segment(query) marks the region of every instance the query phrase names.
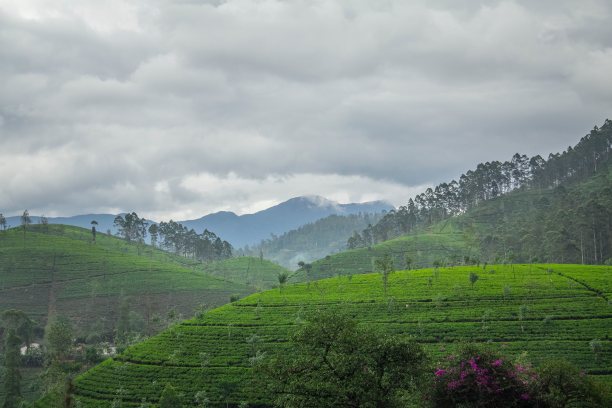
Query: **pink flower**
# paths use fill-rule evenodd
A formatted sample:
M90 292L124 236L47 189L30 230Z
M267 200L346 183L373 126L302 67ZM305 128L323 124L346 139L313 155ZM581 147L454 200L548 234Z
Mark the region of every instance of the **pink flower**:
M435 375L436 377L440 377L446 374L446 370L442 369L438 369L437 371L436 369Z
M500 367L502 365L503 361L500 359L498 359L496 360L492 363L493 368L494 367Z
M470 365L473 370L478 370L478 366L474 359L470 359L469 362Z
M450 381L447 386L449 390L453 390L457 389L460 385L460 382L456 380L452 380L454 381Z
M528 400L530 399L530 395L528 393L525 393L521 394L520 398L523 400Z

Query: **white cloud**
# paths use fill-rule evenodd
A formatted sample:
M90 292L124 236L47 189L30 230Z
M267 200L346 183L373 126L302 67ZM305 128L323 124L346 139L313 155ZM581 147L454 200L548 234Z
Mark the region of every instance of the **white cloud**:
M227 209L245 213L299 194L319 194L346 202L385 197L400 205L419 187L454 178L481 161L509 158L514 152L547 154L574 143L593 126L602 123L612 108L612 30L612 5L605 1L587 0L578 8L571 1L438 1L281 1L277 0L177 1L70 1L0 0L0 177L0 210L14 214L26 207L50 214L69 214L105 209L135 210L163 218Z

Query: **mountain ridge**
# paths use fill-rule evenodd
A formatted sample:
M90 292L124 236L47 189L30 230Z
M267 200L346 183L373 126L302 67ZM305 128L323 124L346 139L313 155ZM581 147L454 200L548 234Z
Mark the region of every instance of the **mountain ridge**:
M282 234L291 230L326 217L330 215L348 215L362 213L379 213L383 211L388 211L394 208L390 203L382 200L359 203L350 203L342 204L320 196L312 195L295 197L263 210L250 214L239 215L231 211L220 211L208 214L196 219L176 221L188 228L201 232L205 229L212 231L229 242L235 247L242 247L259 243L263 239L269 238L271 234L275 235ZM73 216L47 217L49 224L61 224L89 228L91 220L96 220L98 224L97 228L99 232L106 232L110 230L112 234L117 233L113 223L116 214L82 214ZM8 225L14 227L20 225L20 216L6 217ZM41 216L31 216L33 224L40 223ZM150 224L159 221L147 220Z

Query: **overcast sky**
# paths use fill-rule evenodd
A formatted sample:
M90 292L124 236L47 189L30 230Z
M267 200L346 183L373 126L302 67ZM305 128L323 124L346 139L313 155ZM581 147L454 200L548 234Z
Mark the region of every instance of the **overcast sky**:
M612 3L608 0L443 1L369 0L336 1L176 0L123 1L118 0L0 0L0 212L12 216L28 208L32 214L60 215L134 210L153 219L188 219L221 209L244 213L256 211L298 195L319 194L345 203L384 199L398 205L427 186L457 177L481 161L508 159L515 152L544 155L564 149L612 114Z

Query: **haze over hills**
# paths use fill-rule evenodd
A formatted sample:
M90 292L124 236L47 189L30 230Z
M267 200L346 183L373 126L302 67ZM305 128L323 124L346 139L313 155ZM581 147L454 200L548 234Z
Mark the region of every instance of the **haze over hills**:
M383 201L377 201L362 203L341 204L318 196L304 196L294 198L272 207L254 214L238 215L231 212L220 212L208 215L196 220L181 221L182 224L197 231L203 230L205 228L215 232L236 247L241 247L258 243L263 239L270 238L271 234L277 235L331 215L348 215L362 213L379 213L383 211L388 211L394 208L391 204Z
M319 196L303 196L293 198L270 208L252 214L238 215L233 212L225 211L209 214L198 219L177 221L188 228L200 233L205 229L215 232L219 236L237 248L258 243L263 239L269 238L272 234L277 235L332 215L347 215L363 213L377 213L394 209L392 205L384 201L342 204ZM76 226L84 228L91 228L90 222L95 219L98 223L97 231L106 232L110 230L113 234L117 231L113 224L116 214L86 214L64 217L48 217L48 223L53 224L60 224ZM15 216L7 217L7 224L12 227L20 225L20 216ZM40 216L32 216L32 223L36 224L40 222ZM149 224L159 221L148 220Z

